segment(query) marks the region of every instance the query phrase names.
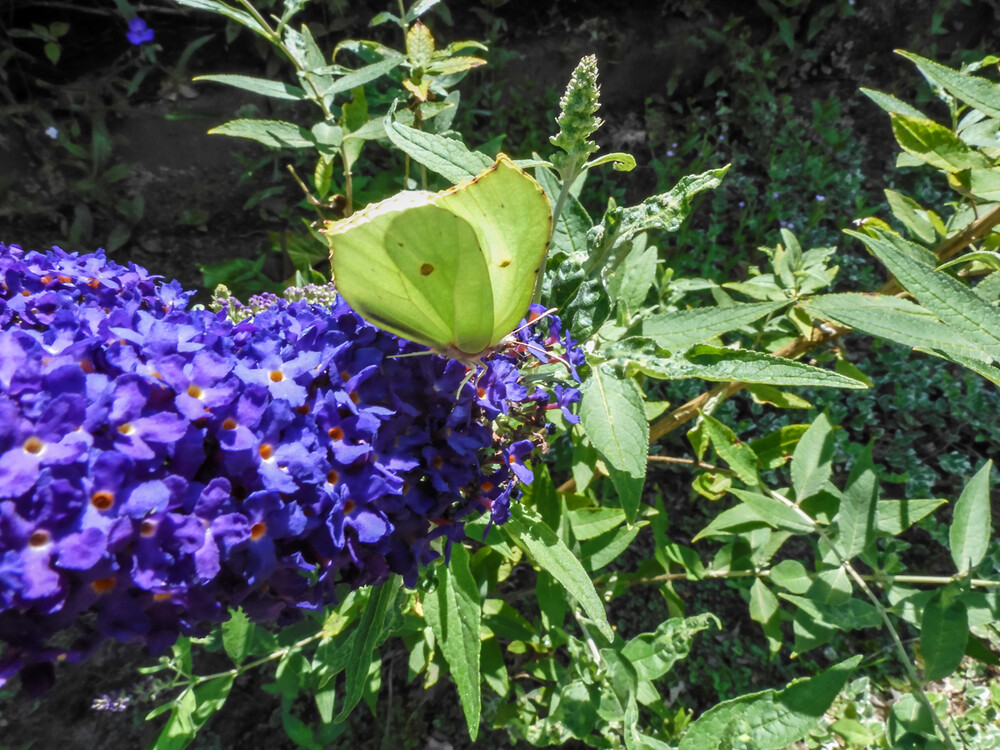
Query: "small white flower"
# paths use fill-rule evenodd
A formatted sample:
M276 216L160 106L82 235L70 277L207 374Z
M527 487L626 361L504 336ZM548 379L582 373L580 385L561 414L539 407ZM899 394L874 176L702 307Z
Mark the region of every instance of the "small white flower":
M45 135L54 140L58 138L59 133L58 129L54 126L49 126L45 131Z

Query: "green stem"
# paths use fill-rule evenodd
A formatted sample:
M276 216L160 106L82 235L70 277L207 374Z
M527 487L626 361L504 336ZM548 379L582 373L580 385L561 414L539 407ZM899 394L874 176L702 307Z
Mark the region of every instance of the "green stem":
M298 641L287 647L279 649L269 655L222 672L196 676L190 684L196 686L215 679L231 676L237 677L244 673L249 671L270 661L282 658L289 653L304 647L321 638L325 635L321 632Z
M778 493L768 489L767 493L784 504L810 523L819 537L823 539L837 558L841 566L862 590L878 612L893 641L899 659L902 663L915 696L929 712L938 728L947 747L951 750L958 750L947 729L930 702L923 688L915 667L910 658L887 611L865 580L850 563L821 526L795 503Z
M581 173L575 164L567 168L564 174L559 194L553 209L552 218L548 243L540 265L541 271L537 277L532 300L533 304L540 304L543 287L543 282L549 248L558 222L566 202L570 188Z
M890 583L944 586L954 582L959 577L911 575L879 575L881 576L859 574L860 578L867 583L889 582ZM701 578L720 579L760 578L765 579L770 578L770 570L752 571L713 571L709 570ZM687 573L666 573L659 575L632 579L627 582L628 586L644 585L681 580L691 580L691 576ZM970 579L966 582L973 588L993 588L1000 587L1000 581L995 581L983 579Z
M280 49L283 53L293 64L298 71L302 73L307 72L299 63L284 43L279 33L271 27L267 21L257 10L249 0L237 0L267 32L269 41ZM326 105L324 98L310 77L304 75L299 77L312 91L311 99L322 111L326 120L333 119L333 114Z

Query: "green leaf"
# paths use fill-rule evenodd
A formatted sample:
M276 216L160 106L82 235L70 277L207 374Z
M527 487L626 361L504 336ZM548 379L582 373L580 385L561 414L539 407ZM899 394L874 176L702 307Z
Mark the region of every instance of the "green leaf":
M633 156L627 153L616 152L603 155L592 160L583 167L588 170L611 162L615 171L628 172L632 171L636 165L636 161Z
M952 95L991 117L1000 118L1000 85L982 77L960 72L923 57L909 52L897 50L897 53L913 62L929 78L937 83Z
M528 553L536 564L551 575L581 606L609 643L613 640L614 634L608 622L603 602L597 593L592 581L581 563L558 537L553 530L542 522L532 510L521 505L512 505L510 519L501 529L511 540Z
M810 533L815 530L815 524L808 521L806 517L776 499L759 493L734 488L729 491L738 497L763 521L773 528L783 529L797 534Z
M898 113L921 119L926 119L924 114L910 105L892 95L875 90L865 88L861 88L860 91L888 113Z
M968 641L966 645L965 654L971 658L991 666L1000 667L1000 659L987 643L982 640L971 633L969 633Z
M223 646L230 659L238 666L242 664L248 653L253 634L253 624L241 609L231 610L230 619L221 625Z
M811 586L813 579L800 561L790 559L782 561L770 569L769 579L775 584L794 594L805 594Z
M639 205L623 209L621 219L620 233L614 242L616 246L629 241L638 233L656 229L676 233L693 208L693 199L702 192L716 188L721 182L729 167L722 168L684 177L668 192L648 198Z
M295 148L308 148L315 147L316 142L310 131L293 123L282 121L258 119L239 119L230 121L209 130L209 134L218 134L251 139L274 148L290 147Z
M221 83L261 95L279 99L298 101L308 98L305 91L299 87L278 81L263 79L240 75L222 74L196 76L193 81L205 81Z
M996 168L990 169L974 169L969 171L968 178L968 190L974 195L981 200L995 202L1000 201L1000 174Z
M648 524L644 522L640 522L628 527L620 527L607 532L596 538L582 542L580 546L580 554L586 568L590 571L596 571L617 559L626 551L640 531Z
M656 277L657 261L657 247L649 246L640 250L634 249L617 269L607 277L606 284L609 295L625 310L626 315L630 315L640 309Z
M622 525L626 519L623 511L616 508L591 507L569 511L567 515L575 538L581 541L595 538Z
M800 304L813 317L834 321L879 338L883 338L913 348L936 349L987 361L989 357L980 345L971 343L956 331L941 322L928 310L906 299L882 295L846 293L819 296Z
M913 156L939 169L952 173L974 168L987 168L991 166L990 162L986 157L970 148L956 135L949 129L931 120L916 118L894 112L891 116L893 132L901 148Z
M912 236L927 244L935 243L938 236L935 224L930 217L930 213L911 198L895 191L887 189L884 192L893 213L904 225Z
M480 671L481 644L479 635L480 631L481 611L479 588L471 572L469 553L463 545L456 544L452 546L450 563L438 567L438 584L436 590L424 598L424 612L447 663L457 688L471 739L475 741L478 734L481 710Z
M746 443L742 442L730 428L713 417L699 412L704 422L705 428L715 450L742 482L751 486L757 486L760 482L758 474L756 453Z
M760 578L755 578L751 588L749 610L751 618L762 625L766 625L777 613L779 609L779 603L777 598L767 587Z
M394 120L395 102L383 120L386 135L393 144L417 162L455 184L471 178L493 165L494 160L478 151L471 151L460 142L450 138L419 130L400 124Z
M920 644L920 651L924 664L924 676L927 681L942 679L955 671L964 655L969 633L966 606L959 600L950 598L947 591L937 591L925 607L921 621Z
M733 350L698 344L686 354L667 357L635 348L642 340L630 338L622 342L623 346L609 349L607 353L613 356L615 361L626 367L628 371L637 371L658 379L683 379L696 378L712 382L739 382L786 386L835 387L854 389L866 389L863 383L830 371L785 358L748 350ZM625 349L624 345L634 348Z
M356 88L379 78L398 67L405 59L403 55L392 53L381 60L345 74L337 78L331 83L322 88L320 92L323 96L330 97Z
M631 663L639 679L651 681L661 678L669 672L676 663L688 656L695 636L700 632L712 627L721 628L721 624L716 616L710 613L704 613L696 616L685 618L671 618L661 623L654 633L643 633L629 640L621 650L622 655Z
M790 424L782 427L766 436L750 441L749 445L757 455L759 466L763 469L773 469L781 467L791 459L795 447L809 426L804 424Z
M803 435L794 451L791 466L791 475L798 503L822 490L829 481L832 471L832 462L834 450L832 427L825 411L816 418Z
M389 617L389 610L395 604L401 584L400 576L393 576L389 581L371 590L363 612L358 619L353 646L345 672L345 693L344 704L334 721L340 723L347 717L363 696L373 658L373 652L386 638L385 628Z
M947 502L943 499L904 499L900 500L878 500L877 521L878 532L880 536L894 537L900 534L906 529Z
M736 304L724 307L709 307L678 311L649 316L640 322L639 335L651 339L668 351L682 353L694 345L750 324L787 306L789 302L770 302Z
M772 405L777 408L792 409L808 409L812 407L811 403L797 395L779 390L773 386L760 384L749 384L746 389L753 399L755 403Z
M273 41L271 33L250 14L244 11L234 8L218 0L176 0L180 5L216 13L235 21L268 40Z
M896 237L891 243L883 230L875 230L876 237L851 231L846 232L860 239L887 267L905 289L915 296L920 303L947 325L969 341L981 347L995 359L1000 359L1000 319L995 308L978 296L970 289L949 275L935 272L932 268L914 259L906 249L913 244Z
M874 467L871 444L869 444L861 455L856 459L841 498L840 507L837 517L839 550L845 559L850 559L862 553L876 541L878 527L877 520L879 486Z
M235 674L225 674L202 683L193 688L189 687L176 699L170 718L153 745L156 750L181 750L189 745L197 733L215 713L223 707L235 681Z
M865 747L869 747L874 738L865 726L856 720L841 717L830 725L830 729L838 734L846 740L851 743L859 744Z
M989 460L966 485L955 505L952 523L949 532L949 540L952 558L959 572L965 573L979 564L985 556L989 545L991 530L990 475L993 460Z
M742 696L718 704L701 715L688 729L682 738L678 750L721 750L732 745L723 743L728 731L741 737L746 744L756 750L780 750L801 739L818 724L863 657L857 655L809 679L791 683L781 691L767 690Z
M694 537L692 541L696 542L703 538L727 535L741 535L754 530L768 527L768 523L756 512L749 505L741 503L716 515L711 522Z
M641 392L635 382L629 379L620 379L606 366L594 367L591 376L584 384L580 408L581 423L588 437L607 465L610 477L629 522L634 521L637 516L646 474L649 436L643 405Z

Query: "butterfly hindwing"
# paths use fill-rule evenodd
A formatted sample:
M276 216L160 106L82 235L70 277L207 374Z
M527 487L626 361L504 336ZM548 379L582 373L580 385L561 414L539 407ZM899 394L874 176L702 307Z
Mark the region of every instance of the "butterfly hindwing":
M370 206L347 219L329 224L325 229L331 248L331 262L336 288L352 308L370 322L396 334L460 359L472 359L499 343L526 314L551 231L551 210L541 186L502 153L495 164L475 177L440 193L407 191Z

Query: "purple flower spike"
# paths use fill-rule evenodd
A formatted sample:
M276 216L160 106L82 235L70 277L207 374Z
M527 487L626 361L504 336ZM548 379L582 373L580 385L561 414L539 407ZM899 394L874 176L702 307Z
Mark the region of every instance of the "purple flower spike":
M330 601L336 586L375 585L396 574L413 587L444 536L444 550L464 538L466 521L488 510L491 523L505 523L519 486L534 479L526 462L544 439L547 408L560 408L570 423L584 356L559 320L533 307L528 324L470 372L464 363L439 357L396 358L418 347L367 324L328 288L314 290L323 304L264 297L252 300L233 323L223 314L187 307L191 294L138 268L111 263L102 252L79 256L56 249L43 255L0 243L0 685L19 672L24 686L49 685L53 659L78 660L103 638L138 640L159 654L181 634L203 634L237 605L255 619L288 622ZM555 392L526 384L524 373L541 365L563 373ZM140 19L132 19L130 42L146 44L154 35Z

